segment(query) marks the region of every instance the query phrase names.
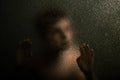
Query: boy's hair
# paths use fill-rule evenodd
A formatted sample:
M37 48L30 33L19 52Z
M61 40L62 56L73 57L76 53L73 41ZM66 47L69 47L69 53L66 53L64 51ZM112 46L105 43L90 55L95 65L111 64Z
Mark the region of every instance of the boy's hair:
M51 9L49 10L48 10L41 14L39 13L36 20L38 21L36 21L37 23L36 22L37 29L38 31L42 38L43 37L44 38L47 34L48 27L49 29L51 25L53 25L62 18L69 18L69 17L66 12L65 12L62 10L55 9Z

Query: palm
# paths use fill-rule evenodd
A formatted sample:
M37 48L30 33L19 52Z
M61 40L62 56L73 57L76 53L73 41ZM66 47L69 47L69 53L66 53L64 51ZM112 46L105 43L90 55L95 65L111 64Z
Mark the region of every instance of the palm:
M16 55L17 63L18 64L20 65L25 63L29 61L32 55L31 47L32 43L30 39L25 39L25 40L19 43L17 47L17 51Z

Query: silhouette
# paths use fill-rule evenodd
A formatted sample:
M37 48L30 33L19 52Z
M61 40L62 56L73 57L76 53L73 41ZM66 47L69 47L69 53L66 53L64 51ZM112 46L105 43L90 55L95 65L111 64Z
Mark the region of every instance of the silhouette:
M42 46L41 50L44 50L39 55L35 56L32 55L32 50L31 45L32 47L32 42L30 39L26 39L18 44L16 56L16 60L17 60L16 66L17 76L24 78L28 78L42 80L95 80L94 68L93 67L94 58L93 49L90 48L88 44L84 43L85 44L76 44L74 41L73 28L72 30L71 23L71 17L63 11L62 10L50 9L41 14L38 14L37 16L36 23L36 27L39 34L39 36L41 40Z

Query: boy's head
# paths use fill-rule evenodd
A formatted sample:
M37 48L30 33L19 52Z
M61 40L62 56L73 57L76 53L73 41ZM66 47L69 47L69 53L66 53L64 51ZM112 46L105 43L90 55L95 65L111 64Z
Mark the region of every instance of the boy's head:
M70 17L64 12L60 10L58 10L52 9L54 10L49 10L44 13L38 17L37 22L37 28L39 32L39 33L44 41L46 41L46 43L53 47L58 48L62 48L64 49L70 46L70 42L72 41L72 33L71 26Z

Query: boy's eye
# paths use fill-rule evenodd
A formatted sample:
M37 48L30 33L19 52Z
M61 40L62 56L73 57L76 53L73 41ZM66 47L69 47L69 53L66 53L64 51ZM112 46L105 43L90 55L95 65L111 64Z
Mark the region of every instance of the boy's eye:
M56 34L60 32L60 30L58 29L54 29L50 32L53 34Z

